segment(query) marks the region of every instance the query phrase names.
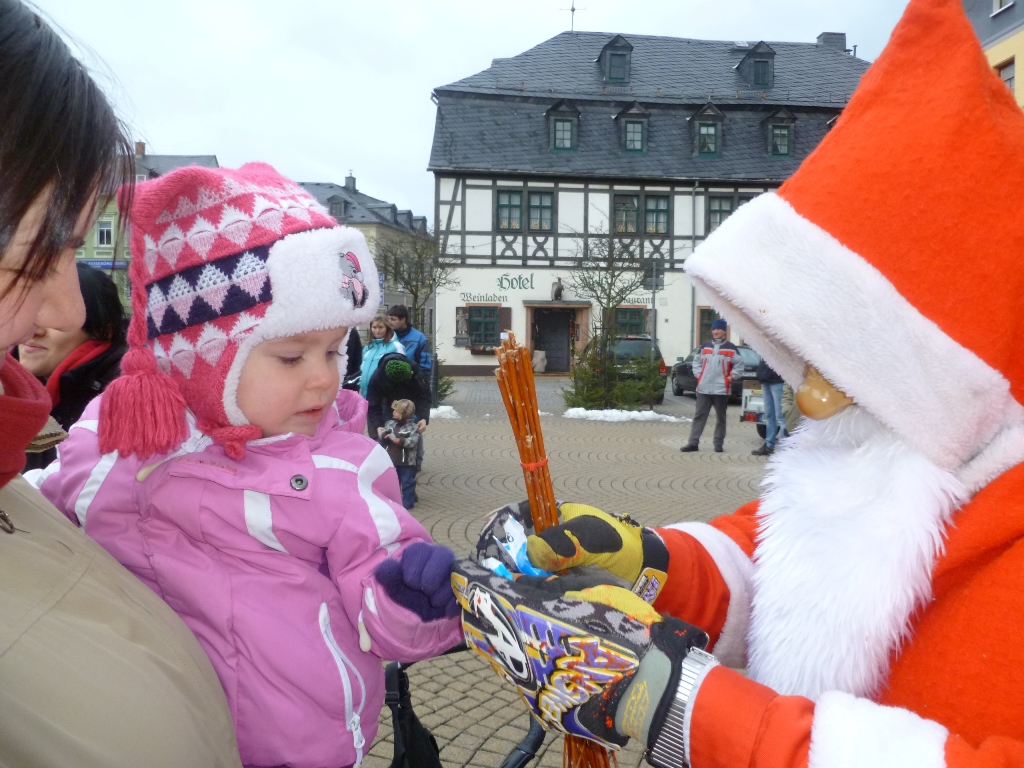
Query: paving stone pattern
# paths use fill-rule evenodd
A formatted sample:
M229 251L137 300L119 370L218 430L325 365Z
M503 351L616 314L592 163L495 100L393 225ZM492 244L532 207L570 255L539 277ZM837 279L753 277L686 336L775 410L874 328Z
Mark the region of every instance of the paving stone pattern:
M713 414L706 427L701 452L682 454L678 449L688 438L689 423L634 422L614 423L564 419L561 392L565 378L538 378L538 401L544 433L556 498L584 502L615 512L627 512L646 525L660 525L687 520L707 520L756 498L765 460L749 454L761 444L752 425L738 423L739 409L731 406L724 453L712 452ZM460 379L455 393L444 403L457 409L459 419L432 421L425 438L426 458L418 482L419 501L413 512L437 541L452 547L459 555L473 552L484 514L510 501L526 498L515 443L494 379ZM530 726L524 703L477 657L467 652L415 664L409 671L415 712L438 740L444 767L497 768ZM363 764L368 768L388 768L394 752L389 709L383 708L378 735ZM562 763L562 740L549 733L537 764L543 768L555 768ZM667 396L659 412L686 418L693 416L694 398ZM621 768L644 765L640 748L632 744L618 754Z

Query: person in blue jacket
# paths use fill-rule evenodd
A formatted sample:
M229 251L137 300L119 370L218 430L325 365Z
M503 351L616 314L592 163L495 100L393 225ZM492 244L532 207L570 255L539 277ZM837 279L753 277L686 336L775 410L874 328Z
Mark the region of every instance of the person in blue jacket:
M385 355L396 352L402 354L406 353L403 344L396 338L389 319L386 315L379 314L372 321L370 325L370 341L363 350L360 385L360 394L365 400L371 376L375 372L380 361Z
M432 360L428 338L419 330L413 327L408 308L403 305L396 305L389 308L388 314L391 325L394 330L398 340L404 347L406 356L412 361L418 365L422 375L429 380Z

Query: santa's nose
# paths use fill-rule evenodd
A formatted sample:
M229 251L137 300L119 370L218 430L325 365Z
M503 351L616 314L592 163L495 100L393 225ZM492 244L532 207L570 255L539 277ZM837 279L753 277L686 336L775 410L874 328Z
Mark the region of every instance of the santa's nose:
M807 418L818 420L826 419L832 416L853 404L853 400L830 382L813 366L807 364L804 374L804 378L796 394L796 402L799 409Z

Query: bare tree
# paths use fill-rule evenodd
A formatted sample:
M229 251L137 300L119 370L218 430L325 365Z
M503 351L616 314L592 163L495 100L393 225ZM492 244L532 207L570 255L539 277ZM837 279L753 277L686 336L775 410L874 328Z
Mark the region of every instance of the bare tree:
M417 235L382 231L377 236L375 245L378 269L384 272L387 278L411 296L412 305L410 309L415 325L423 326L427 303L434 291L458 285L458 279L455 275L456 262L449 257L439 254L437 238L432 234Z
M594 337L605 343L616 334L615 309L645 285L645 264L639 255L639 241L616 234L609 236L601 233L580 240L587 244L578 246L577 253L578 262L568 276L569 286L576 295L591 300L598 307L592 321Z

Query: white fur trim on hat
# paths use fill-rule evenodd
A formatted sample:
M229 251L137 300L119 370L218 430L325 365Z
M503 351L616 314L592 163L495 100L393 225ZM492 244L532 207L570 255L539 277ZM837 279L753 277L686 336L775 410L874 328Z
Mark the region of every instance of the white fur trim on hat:
M829 692L821 696L815 708L807 768L924 768L945 768L945 743L949 732L939 723L925 719L906 709L883 706L842 692Z
M791 384L800 383L805 363L812 363L827 379L941 467L963 474L973 487L1024 460L1024 410L1010 394L1008 380L971 351L955 341L905 299L879 270L812 222L802 217L779 195L767 192L741 207L695 251L685 267L691 279L729 321L733 329Z
M240 344L226 379L223 395L224 411L233 426L247 425L248 421L237 406L237 390L242 369L251 350L262 341L287 337L311 331L342 327L351 328L372 320L379 306L380 294L377 269L361 232L347 227L304 231L286 236L271 247L267 262L271 291L271 301L264 316ZM340 374L344 376L346 355L340 354L338 358Z

